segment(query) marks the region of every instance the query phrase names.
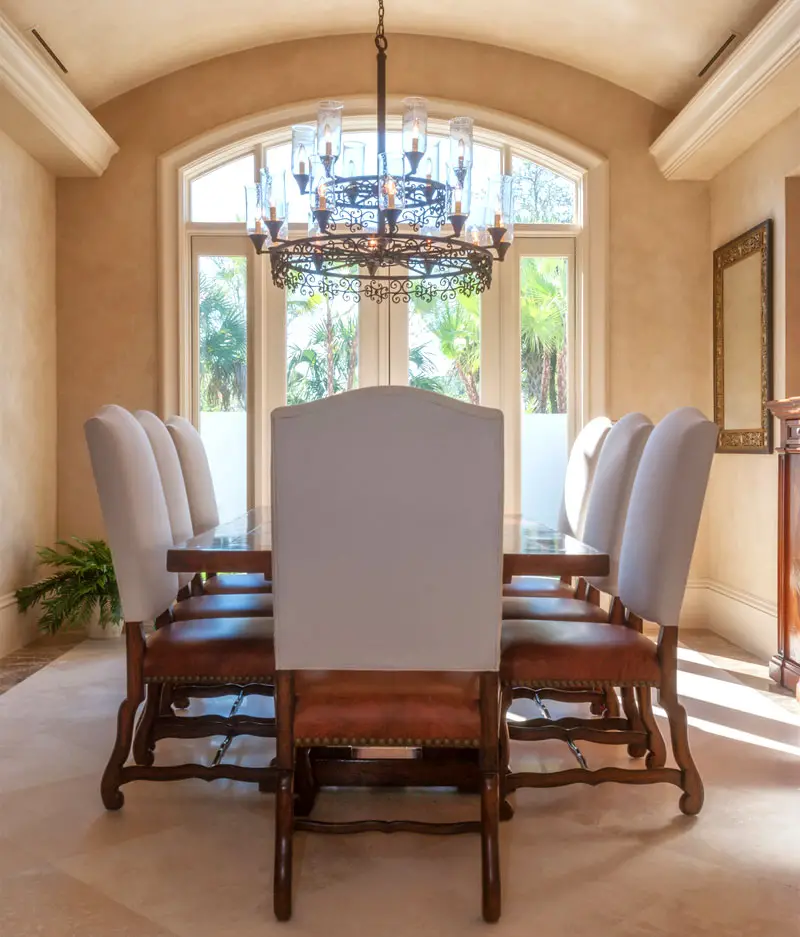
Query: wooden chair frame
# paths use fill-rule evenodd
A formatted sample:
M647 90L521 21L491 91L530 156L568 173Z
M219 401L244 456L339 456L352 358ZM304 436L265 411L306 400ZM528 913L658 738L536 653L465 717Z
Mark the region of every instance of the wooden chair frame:
M371 820L340 822L322 822L308 818L317 792L309 750L296 747L294 731L295 693L293 671L279 671L276 675L277 765L274 889L274 912L279 921L289 921L292 911L293 835L295 831L331 833L382 832L414 832L440 835L480 832L482 863L482 912L486 922L495 922L500 918L501 900L499 857L500 765L500 693L498 673L480 673L481 735L479 753L481 777L481 815L479 821L440 823L404 820Z
M604 692L620 689L625 717L579 718L570 717L554 720L534 719L508 727L506 714L514 698L536 691L553 691L546 681L523 687L508 683L503 684L501 706L502 720L501 756L504 801L508 794L523 787L547 788L579 783L595 786L607 782L635 784L672 783L682 790L679 806L683 814L694 815L700 813L704 798L703 784L689 747L686 712L677 695L677 660L678 626L661 626L657 646L660 677L656 683L634 682L618 685L603 684ZM631 757L646 755L645 769L606 767L592 770L582 767L547 773L511 772L509 760L509 738L523 740L558 739L567 742L589 741L604 744L627 745ZM678 768L666 768L666 746L653 714L652 689L657 689L659 702L667 714L673 754ZM642 619L625 609L618 598L612 604L609 623L642 630ZM570 692L594 692L599 684L587 680L584 686L577 686L571 681Z
M187 686L186 679L145 681L144 664L146 645L143 623L125 621L127 687L126 695L118 711L116 740L101 782L101 795L105 808L118 811L125 802L120 786L135 780L169 781L196 778L207 781L226 779L258 783L261 790L275 790L276 771L272 766L254 767L215 762L211 765L191 763L171 766L157 766L153 764L155 741L164 738L199 738L217 735L252 735L265 738L275 738L277 722L273 719L238 716L228 717L213 715L194 717L175 717L170 706L172 692L177 687L191 696L220 695L222 690L238 692L272 692L268 684L233 684L221 674L218 683L198 681L198 685ZM156 622L159 627L171 621L171 613L168 609ZM137 712L144 701L145 705L133 739ZM132 749L136 765L126 765Z
M598 688L591 690L578 690L547 688L541 690L531 691L526 688L515 688L513 699L532 698L539 700L546 699L573 704L590 703L592 715L620 718L619 700L614 688ZM575 592L574 598L600 606L601 592L581 576L574 585ZM561 582L572 585L572 577L562 575ZM530 723L526 721L514 725L523 728ZM639 754L632 757L643 757L646 752L641 749ZM612 602L611 613L614 614L614 606ZM512 739L517 737L512 734Z

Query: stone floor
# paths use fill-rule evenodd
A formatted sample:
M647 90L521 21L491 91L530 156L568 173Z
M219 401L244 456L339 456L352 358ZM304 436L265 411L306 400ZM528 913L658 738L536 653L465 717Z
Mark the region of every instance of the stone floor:
M120 641L85 641L10 688L0 699L0 934L4 937L263 937L271 934L441 937L488 932L480 919L478 838L370 834L348 837L296 836L294 920L278 925L271 912L272 798L240 783L129 784L122 812L106 814L99 800L99 779L113 740L116 707L124 689L124 660ZM518 792L515 819L502 827L503 917L491 932L500 935L623 937L771 937L800 931L800 706L769 683L764 666L713 634L689 632L682 636L680 688L690 714L693 749L706 783L706 806L697 820L679 815L675 787L581 787ZM317 815L472 817L477 807L475 798L444 792L323 792ZM573 764L566 746L555 742L515 747L514 760L535 771ZM217 741L161 743L159 761L213 757ZM239 739L228 756L253 763L270 757L269 743ZM625 764L627 756L586 744L582 750L592 766L609 759Z
M0 695L44 667L48 664L85 639L83 631L68 631L40 637L28 645L0 658Z

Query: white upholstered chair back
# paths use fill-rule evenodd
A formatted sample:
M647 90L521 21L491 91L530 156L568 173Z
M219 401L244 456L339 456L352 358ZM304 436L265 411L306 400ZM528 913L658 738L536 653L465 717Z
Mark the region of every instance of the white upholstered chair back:
M604 442L612 424L608 417L597 417L586 424L578 434L571 449L565 475L564 490L559 513L558 528L562 533L582 539L593 480Z
M380 387L353 391L321 401L272 412L272 499L273 573L277 666L281 669L456 671L488 671L498 669L501 615L503 490L503 425L501 412L458 402L433 393L402 387Z
M609 576L588 578L589 582L602 592L611 595L617 595L620 553L624 528L633 484L645 445L654 427L651 421L642 413L629 413L613 424L602 447L591 490L583 534L585 542L610 556Z
M677 626L682 604L718 433L717 425L707 420L699 410L688 407L673 411L657 424L646 445L633 486L623 540L620 563L619 597L628 609L643 619L668 626Z
M145 430L153 450L161 479L169 516L173 539L175 545L183 543L193 536L193 529L187 493L180 461L175 445L167 428L161 419L151 412L140 410L133 414ZM181 587L188 585L192 578L192 574L179 574L179 582Z
M144 429L132 414L118 406L106 406L85 423L85 433L121 599L124 618L128 621L148 621L156 618L174 602L178 589L178 577L166 569L167 550L173 543L167 507L153 450Z
M205 448L200 435L192 423L180 416L172 416L166 422L179 456L188 498L194 535L199 535L219 524L219 515L212 476Z

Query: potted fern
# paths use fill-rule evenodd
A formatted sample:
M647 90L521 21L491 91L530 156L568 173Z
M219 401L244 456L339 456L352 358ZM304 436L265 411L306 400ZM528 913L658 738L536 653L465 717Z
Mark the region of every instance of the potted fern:
M83 540L76 537L73 543L61 540L55 545L60 549L44 547L38 549L37 554L41 565L55 570L52 575L36 583L18 589L15 594L18 610L24 613L38 604L42 611L39 621L40 630L54 635L62 628L86 628L89 637L98 638L118 636L121 631L122 609L110 549L103 540Z

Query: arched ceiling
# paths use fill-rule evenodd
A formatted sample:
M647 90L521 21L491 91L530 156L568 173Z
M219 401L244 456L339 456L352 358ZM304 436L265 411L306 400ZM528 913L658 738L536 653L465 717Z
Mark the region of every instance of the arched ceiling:
M386 33L415 33L485 42L553 59L603 77L669 108L678 109L699 86L697 73L732 30L747 32L778 0L479 0L386 0ZM376 0L0 0L0 5L20 29L36 28L69 69L66 81L87 106L92 107L156 77L209 58L273 42L324 35L373 32L376 19ZM464 62L464 68L481 68L478 62Z

